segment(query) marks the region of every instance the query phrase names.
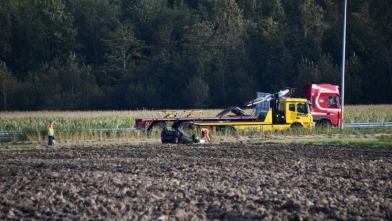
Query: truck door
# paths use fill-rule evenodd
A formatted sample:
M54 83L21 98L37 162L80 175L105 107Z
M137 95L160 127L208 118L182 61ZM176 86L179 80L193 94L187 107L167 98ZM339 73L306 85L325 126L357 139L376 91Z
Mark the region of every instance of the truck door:
M318 98L318 102L320 106L321 111L323 109L324 109L328 108L327 99L327 97L325 96L321 96L319 97Z
M286 109L286 121L287 123L291 123L296 121L296 116L297 118L296 113L297 115L295 104L288 104L288 107Z
M297 106L297 112L296 119L298 120L302 119L301 121L305 121L303 119L306 118L308 118L309 115L307 105L306 103L299 103L295 106Z
M338 124L339 120L339 116L338 113L339 113L341 109L339 103L339 98L336 96L328 96L327 99L327 116L332 120L333 124Z

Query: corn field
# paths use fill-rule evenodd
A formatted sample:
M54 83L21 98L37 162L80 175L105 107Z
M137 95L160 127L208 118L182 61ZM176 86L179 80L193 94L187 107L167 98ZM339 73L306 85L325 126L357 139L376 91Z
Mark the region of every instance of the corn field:
M166 115L153 110L146 110L142 111L73 111L75 112L65 111L54 112L50 111L30 112L0 112L0 131L13 131L30 129L28 130L39 130L46 129L50 121L54 121L54 126L56 130L67 131L93 129L102 129L131 128L135 127L135 118L156 117L163 117ZM194 116L214 116L221 110L204 110L201 112L195 112Z
M392 105L390 104L387 104L383 105L348 105L344 107L344 122L347 123L360 123L383 122L392 122Z
M25 131L25 139L38 141L47 139L47 126L50 121L54 121L55 135L57 140L87 140L92 139L99 140L123 138L136 138L149 137L160 138L160 131L153 131L147 134L141 132L113 131L101 131L101 129L135 128L135 118L156 117L163 117L168 113L159 113L155 110L140 110L138 111L50 111L28 112L0 112L0 131ZM350 123L387 122L392 122L392 105L346 105L344 113L344 123ZM211 109L198 112L194 112L193 115L200 117L214 116L222 110L220 109ZM190 112L178 111L170 113L179 117L185 117ZM237 131L236 135L245 135L246 132ZM247 109L247 113L251 113L253 109ZM218 136L225 135L216 132ZM286 134L295 132L281 132Z
M98 129L135 128L135 118L156 117L165 117L166 113L157 113L162 111L146 110L140 110L138 111L50 111L28 112L0 112L0 131L7 131L11 132L11 140L17 140L21 138L16 134L12 134L13 131L24 131L26 140L35 141L39 141L47 139L47 126L51 120L54 122L55 133L56 141L63 140L88 140L92 139L96 140L113 139L123 139L147 137L160 137L160 132L156 131L146 134L138 131L134 132L121 131L117 132L113 131L103 131ZM200 112L194 112L193 116L215 116L220 110L203 110ZM185 117L188 112L180 111L170 112L172 115Z

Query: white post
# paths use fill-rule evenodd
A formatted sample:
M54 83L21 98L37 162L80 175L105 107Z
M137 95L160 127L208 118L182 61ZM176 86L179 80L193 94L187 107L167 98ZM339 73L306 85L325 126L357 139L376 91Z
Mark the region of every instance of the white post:
M344 84L345 66L345 56L346 38L346 18L347 4L347 0L345 0L344 11L344 18L343 37L343 43L342 62L342 70L341 89L341 131L343 128L343 122L344 104Z

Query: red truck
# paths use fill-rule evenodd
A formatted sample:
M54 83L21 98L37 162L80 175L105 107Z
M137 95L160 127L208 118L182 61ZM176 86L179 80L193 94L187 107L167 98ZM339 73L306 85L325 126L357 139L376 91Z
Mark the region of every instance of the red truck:
M305 84L303 91L304 97L312 103L310 106L310 111L317 126L326 127L340 127L341 111L339 91L338 86L329 84ZM215 117L186 117L152 118L139 118L135 119L136 123L136 129L147 131L151 130L153 128L165 128L169 122L172 122L174 127L178 127L184 129L189 128L190 122L213 121L221 122L252 121L256 120L257 116L252 116L237 107L229 107L221 112ZM223 116L230 112L234 113L236 115Z
M303 91L304 97L312 103L310 107L310 113L312 114L314 122L316 122L316 126L329 127L336 127L340 128L341 114L340 96L339 89L338 85L324 84L305 84Z

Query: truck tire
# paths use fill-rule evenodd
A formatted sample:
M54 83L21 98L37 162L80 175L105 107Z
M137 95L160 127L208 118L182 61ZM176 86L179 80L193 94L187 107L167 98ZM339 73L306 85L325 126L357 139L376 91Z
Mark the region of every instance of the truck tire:
M323 129L330 129L332 126L331 122L327 120L322 120L319 124L320 128Z
M232 132L236 131L236 128L233 126L229 125L224 127L223 126L222 131L227 132Z
M303 125L299 123L293 123L291 126L292 129L298 129L303 128Z
M159 129L157 130L161 131L166 129L166 124L162 122L159 122L155 124L151 127L154 129Z

